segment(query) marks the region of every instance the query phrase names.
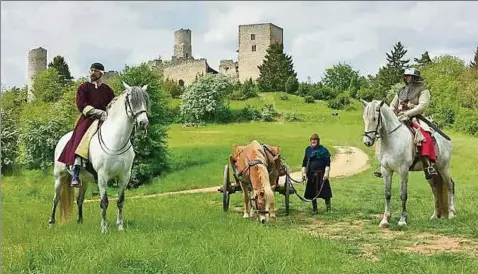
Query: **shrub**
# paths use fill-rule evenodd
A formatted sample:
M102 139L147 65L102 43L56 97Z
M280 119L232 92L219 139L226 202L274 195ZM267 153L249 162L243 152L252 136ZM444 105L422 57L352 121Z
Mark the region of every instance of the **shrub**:
M282 117L285 122L295 122L302 121L302 120L297 112L290 112L286 113L283 113Z
M250 98L258 97L258 89L257 85L254 84L251 78L250 79L244 82L245 83L241 85L237 85L233 86L239 88L234 89L231 95L230 94L230 99L235 100L246 100Z
M273 105L269 104L267 104L263 107L261 115L263 120L263 121L270 122L274 120L274 118L277 114L277 113Z
M196 123L217 121L223 111L227 111L228 107L227 102L227 97L231 90L232 84L229 77L221 75L207 75L200 78L194 83L187 87L185 93L180 97L184 100L180 106L181 121L184 123Z
M306 103L314 103L315 101L313 97L311 96L308 96L304 97L305 104Z
M68 87L64 85L62 80L60 76L55 68L49 68L44 71L36 75L34 79L33 86L33 92L35 100L39 100L45 102L54 102L58 100Z
M298 79L294 75L290 75L287 80L285 84L285 92L289 94L294 94L298 91L299 85Z
M349 95L346 93L340 93L336 98L329 101L328 102L327 104L329 108L340 110L338 109L343 109L347 106L351 104Z
M283 94L280 96L280 100L287 101L289 100L289 96L287 94Z
M170 94L172 98L180 98L180 96L182 93L182 87L181 87L173 80L167 79L162 83L165 91L166 91L166 93Z
M56 144L63 135L72 130L68 120L65 116L59 115L60 111L55 103L45 103L38 101L28 107L28 110L24 108L22 115L23 120L21 124L20 142L23 152L21 159L22 164L28 169L45 169L53 165L54 157L54 152Z
M123 91L122 80L131 86L139 86L148 85L147 91L150 101L150 110L148 114L149 122L147 135L135 135L131 138L136 152L136 156L133 164L132 177L132 181L139 181L140 184L147 182L159 175L170 167L169 160L169 153L167 143L167 128L171 120L169 119L170 111L168 107L168 100L169 96L163 86L161 76L151 70L145 63L138 66L126 66L110 86L116 91Z
M19 153L18 142L19 135L18 126L10 111L5 111L2 107L1 112L1 159L1 170L3 175L7 171L11 171L16 163L16 159Z
M478 111L467 108L461 108L458 112L454 126L455 129L459 131L463 132L467 134L473 135L478 137Z
M246 105L246 107L242 109L237 120L242 121L260 121L262 117L261 114L261 112L257 109L256 109L249 105Z

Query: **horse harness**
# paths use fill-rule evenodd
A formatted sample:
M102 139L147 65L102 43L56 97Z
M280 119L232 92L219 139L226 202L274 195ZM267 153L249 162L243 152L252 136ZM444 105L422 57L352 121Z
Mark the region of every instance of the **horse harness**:
M232 167L233 173L236 179L240 181L244 184L248 186L252 185L250 179L250 168L256 166L261 165L265 166L267 170L269 175L272 173L273 169L268 165L262 161L260 160L251 160L253 161L248 161L248 163L246 167L238 173L235 165L235 161ZM270 212L269 211L261 210L257 210L258 206L258 204L257 197L251 197L249 200L254 201L256 210L255 211L262 214L266 214ZM269 152L274 156L277 156L266 146L268 145L261 144L263 148ZM237 157L245 150L241 150L235 157ZM263 155L266 157L267 159L267 155ZM247 171L249 173L246 175ZM237 162L237 158L236 159Z

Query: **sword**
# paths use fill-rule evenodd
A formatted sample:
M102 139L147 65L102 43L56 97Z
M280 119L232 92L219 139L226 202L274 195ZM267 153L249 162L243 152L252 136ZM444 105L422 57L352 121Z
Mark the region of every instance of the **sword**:
M449 141L451 141L451 138L448 136L435 125L428 120L423 116L420 114L419 114L415 116L415 117L426 123L426 124L432 128L446 139Z

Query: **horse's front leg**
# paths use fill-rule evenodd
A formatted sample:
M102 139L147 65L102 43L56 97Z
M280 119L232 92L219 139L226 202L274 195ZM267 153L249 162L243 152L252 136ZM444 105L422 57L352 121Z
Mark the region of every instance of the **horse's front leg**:
M401 194L402 207L402 211L400 219L398 223L399 226L406 226L407 224L408 215L406 209L407 198L408 188L408 169L407 167L403 167L400 171Z
M106 181L104 176L100 175L99 176L98 180L98 184L100 195L100 206L102 210L101 213L101 219L102 217L101 224L101 232L106 234L107 230L107 223L106 214L109 202L108 200L107 193L107 181Z
M130 174L127 174L126 176L119 181L119 188L117 204L118 211L117 216L117 220L116 222L117 228L120 232L124 229L123 226L123 207L125 198L125 194L124 192L128 183L130 179Z
M385 211L382 219L379 225L380 228L384 228L388 227L391 214L390 204L391 198L391 192L392 176L393 172L386 169L382 166L381 168L381 172L383 177L385 189Z
M244 204L243 213L243 218L249 218L250 216L249 211L250 213L249 201L247 185L246 185L241 182L239 183L240 185L242 190L243 200L243 206Z
M435 177L431 177L433 178L427 179L427 180L432 190L434 198L434 212L432 216L431 215L430 220L435 219L440 217L439 209L439 205L437 189L435 183Z
M56 210L58 203L60 199L60 193L62 181L62 178L58 177L56 179L55 177L54 195L53 200L52 211L51 216L48 223L49 223L50 226L54 224L55 224L55 220Z
M77 223L79 224L83 223L83 204L85 197L86 192L88 187L88 182L86 182L81 185L77 199L78 212Z

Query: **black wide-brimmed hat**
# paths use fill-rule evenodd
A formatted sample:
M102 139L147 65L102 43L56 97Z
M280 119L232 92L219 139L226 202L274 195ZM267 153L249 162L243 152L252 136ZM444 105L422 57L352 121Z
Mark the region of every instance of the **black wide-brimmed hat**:
M102 71L104 71L104 66L100 63L93 63L90 68L91 69L96 69Z

